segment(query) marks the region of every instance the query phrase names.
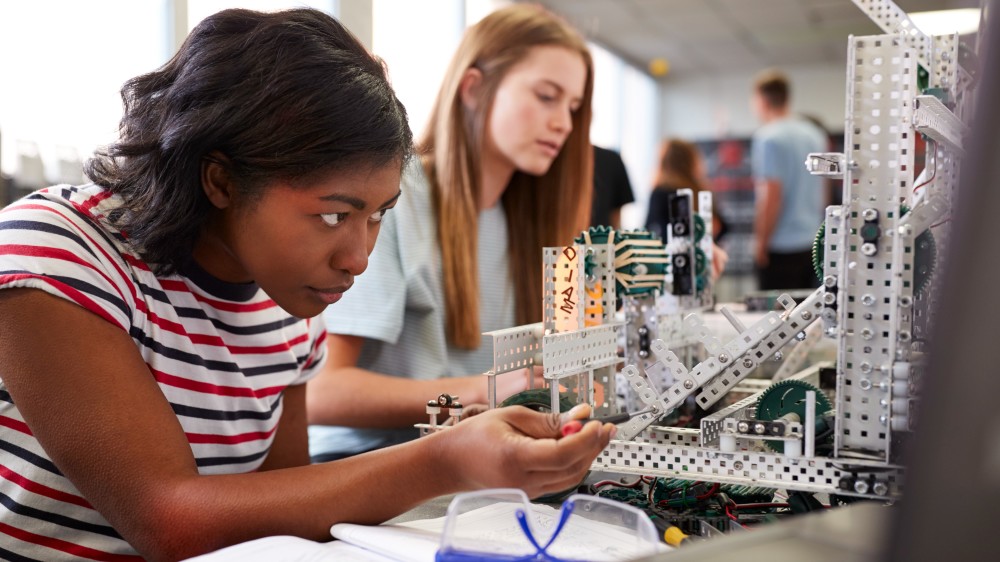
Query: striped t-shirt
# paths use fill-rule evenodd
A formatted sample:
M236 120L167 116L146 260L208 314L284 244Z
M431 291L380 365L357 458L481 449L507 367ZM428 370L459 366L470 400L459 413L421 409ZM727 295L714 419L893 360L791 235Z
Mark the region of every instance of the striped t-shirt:
M80 187L58 186L36 192L0 211L0 288L34 288L76 304L128 332L150 371L136 375L154 377L186 434L201 474L254 472L266 458L282 413L282 393L288 386L302 384L319 370L325 358L325 329L322 319L297 319L280 308L255 284L229 284L213 278L192 262L181 273L157 277L106 218L120 205L119 199L95 185ZM136 553L60 472L34 437L2 380L4 373L0 374L0 559L27 560L127 560ZM81 337L81 345L94 345Z

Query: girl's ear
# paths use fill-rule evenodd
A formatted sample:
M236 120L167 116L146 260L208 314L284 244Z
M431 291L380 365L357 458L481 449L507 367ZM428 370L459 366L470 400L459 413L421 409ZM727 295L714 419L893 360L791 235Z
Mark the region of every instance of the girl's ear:
M467 110L475 111L479 103L479 95L483 80L483 74L478 68L470 68L465 71L462 77L459 88L459 92L463 104Z
M201 161L201 183L203 191L211 203L218 209L224 209L232 204L233 187L225 164L228 160L224 155L217 151L212 151Z

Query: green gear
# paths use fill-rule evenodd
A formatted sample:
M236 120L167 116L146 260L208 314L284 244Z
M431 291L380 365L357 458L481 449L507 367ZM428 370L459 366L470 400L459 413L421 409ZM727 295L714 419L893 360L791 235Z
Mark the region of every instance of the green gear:
M820 225L815 236L812 248L812 263L817 279L821 279L823 278L825 246L825 219Z
M928 286L936 266L936 244L933 234L929 228L916 238L914 252L914 273L913 278L915 294L920 294ZM825 220L818 229L814 239L812 250L812 262L817 278L822 279L824 269L823 265L825 254ZM900 212L903 217L909 210L907 205L901 205Z
M540 412L551 412L551 397L549 388L536 388L522 391L511 396L500 403L499 407L504 407L518 405L524 406L532 410ZM567 411L576 405L568 393L562 392L559 398L559 407L561 412Z
M695 269L696 291L700 292L704 290L708 283L708 270L707 257L704 251L696 247L695 250Z
M771 385L761 393L756 406L756 416L758 420L769 421L774 421L787 414L796 413L804 424L806 407L806 392L811 390L816 392L815 413L818 422L822 415L833 408L824 393L811 384L799 380L789 379ZM777 452L784 452L784 441L764 441L768 447Z
M589 228L589 236L592 244L598 244L611 243L617 245L623 241L634 240L660 240L655 234L643 229L628 231L622 231L614 230L608 227L599 226ZM616 294L619 298L625 295L647 294L653 291L654 287L643 287L626 290L625 286L618 278L618 274L635 275L640 266L644 267L647 274L666 275L666 264L636 261L616 270ZM584 267L586 275L592 275L596 264L595 264L591 255L584 255ZM616 256L628 251L630 247L626 244L616 251ZM585 237L582 232L574 241L578 244L585 244Z
M703 238L706 232L706 224L703 218L700 215L696 214L694 216L694 239L695 243L699 243Z

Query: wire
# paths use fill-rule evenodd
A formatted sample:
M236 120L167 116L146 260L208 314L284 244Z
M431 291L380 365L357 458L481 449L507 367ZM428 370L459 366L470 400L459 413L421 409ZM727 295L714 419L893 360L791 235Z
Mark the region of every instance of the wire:
M787 503L751 503L749 504L738 504L732 507L731 510L736 511L740 510L753 509L787 508L791 505Z
M937 145L933 139L927 138L928 148L933 148L933 150L924 151L933 155L933 164L931 176L926 180L915 187L911 192L915 193L921 188L933 181L936 177L937 165L937 157L936 153Z

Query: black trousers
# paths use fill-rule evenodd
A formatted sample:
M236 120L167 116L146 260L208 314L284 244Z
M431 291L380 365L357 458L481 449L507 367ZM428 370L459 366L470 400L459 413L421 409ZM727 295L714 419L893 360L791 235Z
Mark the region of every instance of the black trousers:
M765 268L758 268L757 273L760 290L779 290L813 288L819 286L819 281L816 277L812 263L811 250L787 253L779 252L768 252L769 262Z

